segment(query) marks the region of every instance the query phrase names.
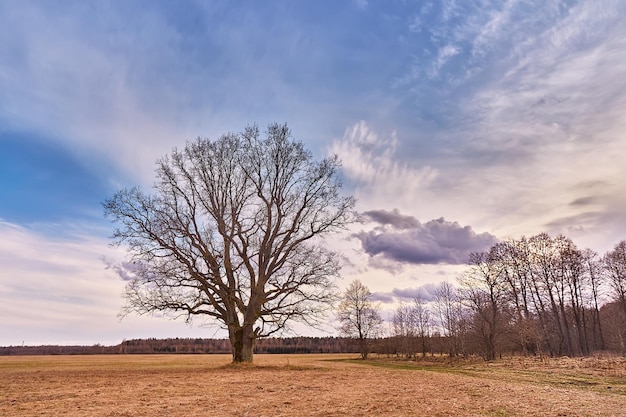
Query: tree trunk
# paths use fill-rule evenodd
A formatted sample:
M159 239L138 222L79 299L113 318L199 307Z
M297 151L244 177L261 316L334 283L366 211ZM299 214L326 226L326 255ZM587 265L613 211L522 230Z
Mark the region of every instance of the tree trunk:
M361 357L364 361L368 358L369 348L367 339L363 337L360 337L359 342L359 346Z
M233 363L253 363L253 353L255 341L254 333L251 326L244 326L235 328L229 330L229 336L231 344L232 358Z

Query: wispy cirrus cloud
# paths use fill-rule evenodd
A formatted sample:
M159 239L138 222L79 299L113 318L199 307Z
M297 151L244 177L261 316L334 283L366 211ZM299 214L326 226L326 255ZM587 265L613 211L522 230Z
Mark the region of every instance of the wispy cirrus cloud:
M412 200L413 196L417 195L419 190L427 187L438 177L438 170L430 166L417 166L401 159L396 155L398 140L395 131L385 138L370 128L366 122L361 121L348 128L341 139L335 140L329 148L329 153L338 155L342 162L342 170L355 188L355 193L358 199L367 207L375 207L376 201L395 201L403 196Z
M107 332L116 326L116 315L121 305L120 293L122 288L119 281L107 275L99 258L111 250L103 239L91 237L78 229L68 233L67 225L55 225L59 230L56 238L51 238L50 226L38 225L33 229L5 222L0 220L0 264L2 268L0 275L0 316L4 318L0 324L0 345L17 344L23 341L27 343L50 343L60 338L66 343L96 343L104 338ZM80 341L75 334L77 330L81 332ZM95 328L93 323L100 323ZM34 329L38 330L36 337Z
M461 50L457 45L448 44L440 48L437 52L437 58L433 63L430 71L428 72L429 78L434 78L438 76L440 71L444 65L454 57L454 56L459 54Z
M110 247L106 239L95 235L88 225L78 225L59 223L54 225L38 224L27 227L0 220L0 315L0 346L16 345L63 344L116 344L127 338L153 337L158 334L167 337L198 334L182 321L165 321L157 319L130 317L120 322L118 316L123 302L121 294L125 284L116 271L108 270L107 264L115 264L124 257L124 251Z
M567 13L553 12L557 18L552 26L544 27L517 44L509 56L502 76L495 78L460 106L464 113L473 115L465 130L474 138L459 150L482 163L484 168L472 167L472 162L464 157L464 169L476 172L484 190L489 190L495 179L510 184L516 182L520 185L507 190L499 190L501 198L515 203L510 207L516 207L519 217L510 219L512 223L521 222L523 217L535 216L537 228L544 227L552 229L561 224L560 232L575 230L596 232L608 228L624 230L611 213L624 204L624 183L618 179L626 175L626 168L617 159L626 152L622 133L626 127L626 121L620 116L626 109L626 84L617 80L626 78L626 28L618 22L626 9L624 2L609 1L605 2L582 2L567 8ZM595 186L590 192L598 214L585 215L589 208L568 203L590 195L581 194L576 184L582 182L598 182L609 179L611 192ZM568 218L571 223L555 222L554 218Z
M160 79L150 68L170 66L178 36L174 28L154 14L135 14L136 10L116 10L104 4L77 3L58 8L40 3L0 5L0 37L13 40L0 44L0 58L5 64L0 71L0 99L6 104L0 116L3 131L26 132L60 143L82 157L95 159L94 155L101 154L128 175L144 180L151 176L156 158L172 147L174 141L184 141L188 137L179 137L182 129L173 127L175 119L190 121L184 113L185 103L178 89L185 84L181 79L177 86ZM141 40L128 33L123 34L122 27L134 14L137 19L131 25L142 29L144 34ZM158 93L152 89L152 83L159 83ZM151 142L149 149L143 146L146 140Z
M413 190L414 208L403 202L403 196L387 199L406 211L411 210L423 219L425 210L422 203L426 201L447 218L460 219L477 227L486 227L502 236L548 230L559 233L573 233L591 246L599 240L590 237L609 233L617 239L626 232L616 215L626 206L626 185L619 178L626 176L626 166L618 161L626 154L623 132L626 128L626 83L626 27L621 23L626 12L626 3L616 0L597 2L525 1L507 0L486 2L447 2L428 8L419 9L407 22L407 36L423 39L428 36L392 86L413 92L419 102L428 98L429 108L416 108L416 116L433 113L445 114L446 132L435 131L430 142L439 152L439 158L428 160L428 166L438 173L428 184ZM440 57L445 57L452 44L455 48L454 65L438 65ZM397 148L410 152L412 138L401 135L397 141ZM585 190L577 188L576 183L608 181L605 185ZM429 68L438 68L438 81L428 75ZM414 155L419 158L420 147L415 146ZM573 201L587 201L586 205L569 203ZM437 204L441 199L449 203L445 206ZM435 20L438 25L422 25ZM413 165L416 172L422 167Z
M151 185L155 160L186 141L201 136L216 137L229 131L239 131L248 124L257 123L262 127L271 122L288 122L301 128L295 133L319 139L319 123L311 121L311 115L326 112L337 114L335 100L328 99L329 89L309 87L326 75L315 68L330 68L338 52L322 42L326 38L313 36L285 15L292 9L279 6L264 8L230 7L214 4L192 3L183 8L173 8L163 3L140 4L74 3L54 6L43 2L0 4L0 37L11 42L0 42L0 101L3 105L0 114L0 131L33 133L59 143L83 157L106 159L114 169L108 173L118 181L130 179ZM232 31L235 21L243 29ZM275 24L266 25L270 17ZM309 81L300 83L300 76Z

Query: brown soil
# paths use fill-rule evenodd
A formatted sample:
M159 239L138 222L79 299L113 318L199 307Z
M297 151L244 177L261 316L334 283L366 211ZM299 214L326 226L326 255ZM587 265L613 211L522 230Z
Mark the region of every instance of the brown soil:
M120 355L116 356L68 356L0 357L0 416L254 416L560 416L626 416L626 361L615 360L561 361L547 362L512 360L492 363L434 363L375 360L370 363L336 361L355 357L347 355L257 355L253 366L229 366L229 357L224 355Z

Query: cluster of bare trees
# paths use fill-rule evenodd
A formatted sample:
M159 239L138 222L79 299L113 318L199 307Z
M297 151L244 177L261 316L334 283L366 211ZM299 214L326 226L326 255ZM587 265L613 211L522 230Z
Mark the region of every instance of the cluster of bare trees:
M438 341L438 350L444 349L450 355L478 353L488 360L494 359L504 351L515 351L525 354L548 354L552 356L573 356L588 355L597 350L612 350L626 354L626 241L621 242L602 257L589 249L581 250L567 237L561 236L553 238L543 233L532 237L498 243L485 252L472 254L469 267L458 280L458 287L445 282L437 289L434 300L427 310L422 300L398 308L393 318L392 329L398 351L409 356L418 352L432 351L434 340Z
M415 357L419 354L423 356L430 354L446 354L453 356L470 353L466 345L468 331L467 310L456 287L448 282L442 282L436 289L434 293L434 300L429 302L419 297L414 299L412 303L400 305L395 311L391 320L390 337L382 341L378 347L381 353L391 353L404 356L408 358Z
M431 312L428 308L424 299L417 297L412 304L399 306L393 317L392 324L392 330L393 334L397 340L397 350L410 357L420 351L422 356L426 356L430 345L429 340L432 330L432 322Z

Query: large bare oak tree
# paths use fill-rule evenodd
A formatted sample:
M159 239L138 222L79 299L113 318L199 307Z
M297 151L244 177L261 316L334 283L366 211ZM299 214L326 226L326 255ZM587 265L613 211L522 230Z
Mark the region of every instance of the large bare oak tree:
M241 133L227 134L216 140L198 139L157 162L156 180L152 194L136 188L121 190L104 203L106 217L120 225L112 237L117 245L127 245L132 258L126 269L130 277L125 293L126 304L123 313L161 313L184 317L189 321L195 316L212 317L228 330L232 348L233 362L252 362L255 340L288 328L290 322L299 321L311 324L317 323L335 296L334 278L338 275L338 256L327 249L320 238L340 229L353 220L354 198L340 195L341 185L337 177L339 162L336 156L316 161L299 141L294 140L287 125L271 124L263 137L256 126L248 127Z

